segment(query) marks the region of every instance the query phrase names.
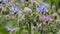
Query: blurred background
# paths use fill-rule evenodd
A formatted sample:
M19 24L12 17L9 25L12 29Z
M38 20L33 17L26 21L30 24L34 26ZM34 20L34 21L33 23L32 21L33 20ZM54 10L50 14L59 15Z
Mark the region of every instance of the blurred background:
M0 34L60 34L60 0L0 0Z

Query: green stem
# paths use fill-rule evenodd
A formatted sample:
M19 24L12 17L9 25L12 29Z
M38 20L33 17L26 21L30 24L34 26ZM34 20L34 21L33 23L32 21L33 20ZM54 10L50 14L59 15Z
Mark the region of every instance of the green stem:
M31 34L31 23L29 21L28 29L28 33Z
M22 34L23 29L21 25L20 23L20 25L19 34Z
M43 21L42 24L41 34L43 34Z

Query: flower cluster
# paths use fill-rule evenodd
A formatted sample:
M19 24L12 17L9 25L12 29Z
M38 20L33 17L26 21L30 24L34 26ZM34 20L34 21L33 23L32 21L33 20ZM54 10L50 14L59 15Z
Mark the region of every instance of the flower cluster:
M41 15L41 20L44 22L51 22L51 18L52 17L48 16L43 15L42 17Z
M44 12L46 12L44 13L48 12L47 8L46 8L42 6L38 6L40 7L36 7L36 9L41 15L43 11Z
M3 28L6 28L7 31L9 31L10 34L12 34L12 32L15 34L17 33L17 34L26 34L27 33L27 34L31 34L32 33L32 34L40 34L41 33L41 34L54 34L60 30L60 9L58 11L56 11L55 7L56 8L55 5L53 5L52 9L50 8L50 4L44 2L39 3L38 0L9 0L7 1L7 0L0 0L0 10L1 12L0 12L0 26L1 26L0 29L3 27ZM25 32L25 29L27 32ZM1 32L2 30L0 30ZM39 1L41 1L39 0ZM20 1L18 2L18 1ZM57 12L59 12L57 13ZM18 30L20 30L18 31ZM39 6L38 5L39 5ZM39 30L39 31L38 31ZM31 31L32 31L32 32Z
M6 2L6 0L0 0L0 3L5 4Z
M12 5L10 10L13 11L13 14L20 14L21 12L18 7L18 6L15 7L13 6Z

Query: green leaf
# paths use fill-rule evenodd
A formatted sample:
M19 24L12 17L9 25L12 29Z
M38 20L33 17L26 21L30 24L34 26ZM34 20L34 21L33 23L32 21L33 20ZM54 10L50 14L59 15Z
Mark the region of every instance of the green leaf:
M3 27L1 27L0 30L0 34L9 34L9 32L7 31L8 30Z

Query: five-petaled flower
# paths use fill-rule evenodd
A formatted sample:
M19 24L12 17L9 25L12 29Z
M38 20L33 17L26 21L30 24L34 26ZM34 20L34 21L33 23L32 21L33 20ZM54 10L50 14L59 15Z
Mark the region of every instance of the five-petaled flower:
M43 11L44 12L46 12L44 13L48 12L47 8L46 8L42 6L38 6L40 7L36 7L36 9L41 15Z
M15 14L20 14L21 12L18 7L19 6L14 7L13 5L10 10Z

